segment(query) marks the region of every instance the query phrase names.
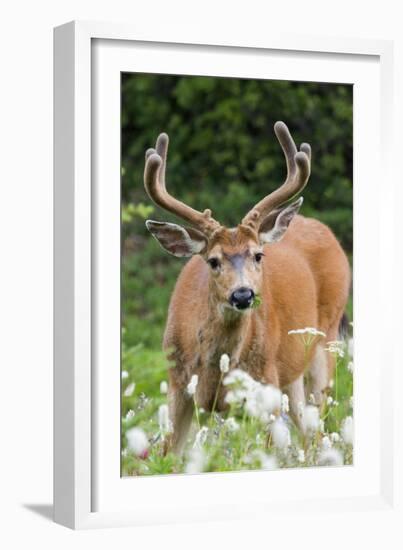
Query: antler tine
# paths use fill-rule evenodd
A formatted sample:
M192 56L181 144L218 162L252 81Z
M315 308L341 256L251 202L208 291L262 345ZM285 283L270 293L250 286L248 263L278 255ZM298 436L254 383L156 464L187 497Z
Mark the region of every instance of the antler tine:
M302 143L300 146L300 151L304 152L307 156L310 162L311 160L311 146L307 143Z
M151 154L156 153L156 150L154 148L150 148L146 150L145 156L146 162L147 160Z
M156 147L156 151L162 159L162 163L159 174L159 179L162 185L165 187L165 183L166 163L168 148L169 142L169 138L166 133L162 133L157 137Z
M287 126L281 121L277 121L274 125L274 131L279 142L283 150L284 155L286 160L287 168L287 180L296 173L296 167L295 156L298 150L292 137L289 131Z
M274 126L274 131L283 150L287 166L287 176L285 182L277 189L268 195L263 199L246 215L242 221L243 225L248 225L254 228L258 228L263 218L274 209L293 197L304 188L309 178L310 172L311 149L308 143L301 144L299 152L286 125L281 121L277 121Z
M169 140L168 135L163 133L158 136L155 149L151 148L146 151L146 159L144 175L144 183L146 191L150 198L159 206L181 218L197 228L208 236L214 231L220 227L219 223L211 217L211 210L207 209L202 212L196 210L171 196L166 189L165 177L166 167L166 162Z

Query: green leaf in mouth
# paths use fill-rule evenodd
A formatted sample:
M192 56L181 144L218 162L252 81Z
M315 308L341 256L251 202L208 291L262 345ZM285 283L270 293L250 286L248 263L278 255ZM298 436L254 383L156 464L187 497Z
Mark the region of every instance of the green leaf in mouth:
M262 302L262 299L260 295L259 294L255 294L253 301L251 305L252 308L256 308L260 306Z

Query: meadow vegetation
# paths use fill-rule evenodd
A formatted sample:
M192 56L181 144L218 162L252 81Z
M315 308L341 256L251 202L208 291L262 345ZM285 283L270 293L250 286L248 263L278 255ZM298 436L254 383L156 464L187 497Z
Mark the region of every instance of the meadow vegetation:
M184 262L165 253L147 231L144 222L148 218L164 221L177 221L174 217L152 205L143 188L144 152L163 130L171 136L167 180L173 194L198 209L212 208L216 218L225 225L235 225L255 202L281 183L284 177L284 158L272 131L275 120L285 120L297 142L308 141L312 147L312 174L304 195L303 215L314 217L331 226L352 261L352 87L348 85L231 79L166 75L122 74L122 475L137 475L305 466L352 462L352 399L353 391L352 358L345 343L337 354L336 376L319 419L313 411L312 426L309 436L302 438L290 420L285 397L272 395L275 407L270 400L268 390L265 414L252 414L253 400L262 389L244 379L244 399L233 403L225 415L215 412L211 415L197 408L185 453L181 458L161 452L170 428L166 410L166 385L168 369L172 368L162 351L161 343L169 300L176 278ZM352 319L351 299L347 312Z
M166 368L176 368L165 363L162 355L159 369L152 368L153 378L137 378L136 362L147 365L147 357L142 349L125 350L122 375L123 394L122 401L122 475L145 475L175 473L197 473L211 471L233 471L255 469L272 469L288 467L333 466L353 463L353 382L352 339L349 346L341 341L329 343L326 352L335 355L336 363L334 377L324 403L319 407L311 394L305 407L301 406L307 428L305 436L296 429L289 415L288 396L272 386L258 383L242 370L228 370L229 356L223 355L217 368L221 369L221 382L227 389L228 410L222 414L213 410L210 414L198 407L196 397L198 375L193 375L187 388L189 399L193 399L194 411L194 422L188 438L184 454L179 457L170 453L164 455L164 443L172 429L168 414L167 395ZM290 338L305 338L307 333L315 334L315 328L306 328L298 332L289 334ZM317 336L313 336L310 341L311 346Z

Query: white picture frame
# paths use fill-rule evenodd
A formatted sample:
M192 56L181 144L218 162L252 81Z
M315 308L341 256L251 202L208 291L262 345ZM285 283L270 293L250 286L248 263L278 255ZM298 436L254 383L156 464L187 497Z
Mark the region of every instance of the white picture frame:
M388 326L374 328L370 315L386 316L393 302L395 241L393 235L394 180L391 176L392 145L392 46L391 42L274 34L249 40L226 33L217 38L207 31L199 41L182 33L154 36L151 29L104 23L72 22L55 29L55 276L54 491L55 521L72 528L85 528L263 516L285 506L294 515L303 500L313 514L322 509L385 510L394 511L394 428L397 414L390 391L397 354L388 343ZM119 465L120 417L116 425L116 413L120 398L120 370L99 367L100 357L108 357L119 366L120 329L116 271L120 269L118 252L120 196L112 182L117 176L120 122L116 109L116 75L122 70L191 73L198 62L198 73L244 76L240 58L247 59L249 76L265 75L264 56L271 56L272 77L355 83L358 90L354 107L354 142L355 214L354 227L356 248L354 278L360 281L359 302L355 304L355 340L357 361L355 422L357 434L355 466L336 469L314 469L268 472L254 472L126 479L121 483ZM211 490L227 496L212 504ZM383 202L376 200L381 173ZM270 491L263 493L257 489L270 482ZM368 420L374 435L364 432ZM293 74L286 72L287 59ZM102 298L106 287L109 301ZM370 106L371 118L365 115ZM161 60L162 52L170 52ZM379 351L383 349L381 366Z

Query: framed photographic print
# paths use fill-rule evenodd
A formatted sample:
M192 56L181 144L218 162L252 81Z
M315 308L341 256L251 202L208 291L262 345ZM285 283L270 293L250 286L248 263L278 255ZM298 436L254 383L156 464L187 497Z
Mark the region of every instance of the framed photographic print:
M291 512L308 497L313 508L385 509L393 503L393 423L394 408L387 390L393 377L394 354L387 344L387 328L372 321L386 314L394 282L391 268L394 248L388 205L393 204L393 178L382 178L382 205L379 201L380 175L390 172L392 48L389 42L278 36L248 39L207 37L197 44L186 36L152 36L125 26L94 23L70 23L55 29L55 521L77 528L260 516L283 505Z

